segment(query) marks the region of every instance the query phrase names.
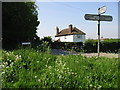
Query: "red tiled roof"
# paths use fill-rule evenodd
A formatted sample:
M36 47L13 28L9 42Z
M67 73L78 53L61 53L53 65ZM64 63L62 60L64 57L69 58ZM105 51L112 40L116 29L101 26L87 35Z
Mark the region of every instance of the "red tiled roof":
M72 30L72 31L71 33L69 28L64 29L58 33L59 34L54 37L62 36L71 35L77 34L82 35L87 35L85 33L78 29L79 28L74 27Z

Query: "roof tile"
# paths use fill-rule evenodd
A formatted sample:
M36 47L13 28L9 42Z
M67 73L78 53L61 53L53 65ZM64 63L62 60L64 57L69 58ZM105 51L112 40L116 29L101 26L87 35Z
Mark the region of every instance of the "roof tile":
M62 36L71 35L75 34L86 35L85 33L78 29L79 28L74 27L72 30L72 31L71 33L69 28L64 29L58 33L59 34L54 37Z

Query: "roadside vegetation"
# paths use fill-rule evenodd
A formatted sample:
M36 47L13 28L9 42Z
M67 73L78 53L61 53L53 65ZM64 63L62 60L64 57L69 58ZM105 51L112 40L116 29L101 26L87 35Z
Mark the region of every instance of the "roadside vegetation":
M65 56L59 55L60 56L54 55L50 55L49 50L46 51L48 52L41 52L40 50L36 50L31 48L23 48L25 49L21 49L10 51L2 50L2 62L0 66L2 69L2 73L1 71L0 75L2 75L2 87L5 88L117 88L118 86L118 59L116 58L96 57L93 57L89 58L84 56L78 55L69 55Z

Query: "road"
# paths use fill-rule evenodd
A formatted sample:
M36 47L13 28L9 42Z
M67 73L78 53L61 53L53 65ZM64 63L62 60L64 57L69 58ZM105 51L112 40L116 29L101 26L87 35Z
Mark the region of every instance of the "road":
M79 55L80 53L67 51L63 50L53 49L51 49L51 54L54 55ZM118 58L118 55L120 58L120 55L113 53L100 53L100 56L102 56L110 58ZM90 57L99 55L96 53L81 53L81 55L84 56Z
M75 55L79 53L67 51L63 50L53 49L51 49L51 54L54 55Z

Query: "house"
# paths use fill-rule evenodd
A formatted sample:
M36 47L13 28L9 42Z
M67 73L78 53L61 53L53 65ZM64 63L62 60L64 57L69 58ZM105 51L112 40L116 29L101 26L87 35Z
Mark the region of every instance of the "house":
M59 32L59 28L57 26L56 29L55 41L66 42L83 42L84 44L85 40L85 36L86 34L77 28L72 26L73 25L69 25L69 27L60 31Z

